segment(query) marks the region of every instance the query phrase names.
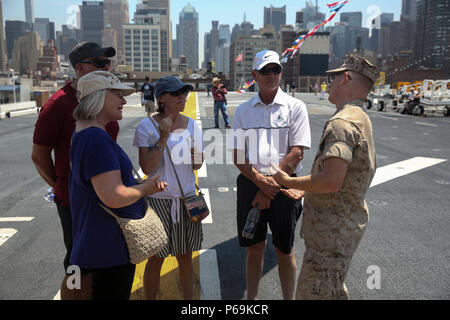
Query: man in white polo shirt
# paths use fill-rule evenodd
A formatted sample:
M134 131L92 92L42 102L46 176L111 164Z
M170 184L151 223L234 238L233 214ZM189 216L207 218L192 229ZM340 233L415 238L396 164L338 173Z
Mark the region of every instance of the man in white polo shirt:
M264 253L266 245L267 223L271 227L273 243L277 254L280 280L284 299L292 299L295 291L296 264L293 246L296 224L302 210L301 201L292 199L282 192L280 186L270 175L270 163L275 162L288 173L292 175L301 169L300 162L303 158L303 150L311 147L311 138L307 108L303 102L288 95L280 89L282 67L279 61L279 55L273 51L265 50L258 53L254 60L252 75L259 87L259 93L253 98L239 106L234 113L233 129L236 137L233 148L235 164L241 173L237 180L237 219L239 243L243 247L247 247L246 273L247 285L247 299L256 299L260 279L262 274ZM249 211L257 205L260 212L260 219L253 239L244 238L242 234Z

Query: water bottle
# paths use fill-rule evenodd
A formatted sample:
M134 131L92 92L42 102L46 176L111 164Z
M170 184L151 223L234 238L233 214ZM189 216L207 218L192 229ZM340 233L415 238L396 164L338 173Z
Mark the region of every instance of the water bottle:
M249 239L253 239L255 235L256 231L257 225L260 219L260 212L257 206L255 206L255 207L251 209L248 215L244 229L242 232L242 236L245 238Z
M49 187L44 194L44 196L43 196L46 201L53 203L54 201L54 189L51 187Z

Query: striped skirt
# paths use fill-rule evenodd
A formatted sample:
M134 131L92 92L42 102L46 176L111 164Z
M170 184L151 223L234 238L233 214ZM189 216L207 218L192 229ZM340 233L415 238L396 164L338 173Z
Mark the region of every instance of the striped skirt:
M170 255L175 256L201 250L201 244L203 240L202 226L202 222L193 222L189 217L182 201L179 201L181 207L176 211L181 212L179 222L174 223L171 215L172 199L161 199L149 197L149 201L151 206L161 220L163 224L168 237L168 245L160 252L155 256L161 258L165 258Z

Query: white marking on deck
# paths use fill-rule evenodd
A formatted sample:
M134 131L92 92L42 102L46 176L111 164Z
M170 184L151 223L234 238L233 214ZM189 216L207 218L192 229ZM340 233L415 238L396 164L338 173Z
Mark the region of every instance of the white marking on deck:
M442 159L419 157L416 157L379 168L378 168L372 182L370 188L389 181L406 175L438 164L447 161L447 159Z

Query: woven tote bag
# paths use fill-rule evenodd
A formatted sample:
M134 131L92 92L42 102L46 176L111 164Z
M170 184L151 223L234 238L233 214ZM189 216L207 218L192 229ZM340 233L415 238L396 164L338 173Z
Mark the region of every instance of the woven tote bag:
M148 258L155 255L163 249L168 244L168 239L163 225L160 219L151 207L146 196L145 199L147 207L145 216L141 219L131 219L119 217L108 208L100 204L102 208L116 219L121 229L127 245L130 261L133 264L138 264L144 261Z

